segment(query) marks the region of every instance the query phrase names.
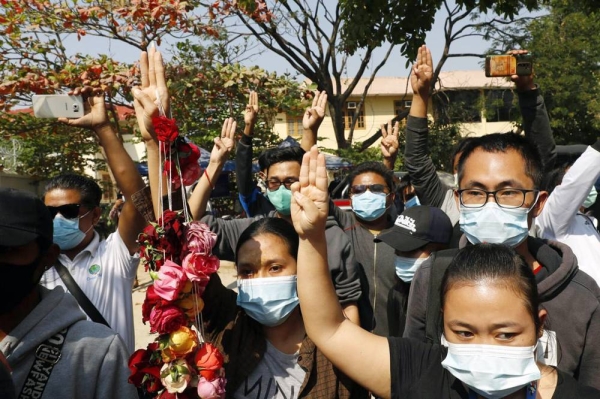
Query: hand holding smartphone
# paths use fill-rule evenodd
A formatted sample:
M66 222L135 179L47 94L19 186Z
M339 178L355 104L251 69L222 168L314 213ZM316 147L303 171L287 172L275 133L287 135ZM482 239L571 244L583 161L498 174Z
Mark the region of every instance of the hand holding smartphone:
M38 118L79 118L84 116L84 105L82 96L75 96L64 94L59 94L57 95L33 95L32 98L34 116Z
M507 55L487 55L485 61L485 71L486 77L502 77L515 75L522 76L527 76L533 74L533 62L531 54L511 54Z

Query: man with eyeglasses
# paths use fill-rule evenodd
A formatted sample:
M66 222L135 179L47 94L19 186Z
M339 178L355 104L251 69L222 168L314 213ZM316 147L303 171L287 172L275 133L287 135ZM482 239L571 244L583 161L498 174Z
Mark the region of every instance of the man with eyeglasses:
M555 366L572 375L583 384L600 388L600 325L600 288L590 276L578 269L576 257L568 246L559 242L531 237L528 234L533 218L540 214L548 198L548 193L542 189L543 171L541 159L536 146L527 139L514 133L488 135L473 139L464 149L458 165L459 188L454 193L460 212L459 224L464 233L459 246L483 243L505 244L512 247L524 258L535 274L541 304L548 312L549 324L541 338L542 346L538 348L538 361ZM425 341L439 342L442 330L439 302L441 279L448 261L457 250L435 252L430 262L422 264L414 276L409 300L407 322L404 336ZM514 335L520 333L508 327L498 327L498 334ZM477 326L464 326L465 338L477 333ZM437 325L430 330L430 319Z
M112 128L106 112L103 93L89 87L72 93L84 95L85 115L78 119L61 121L75 127L82 127L92 130L98 138L118 187L126 198L116 231L103 240L93 228L100 222L102 191L99 185L90 178L73 174L60 175L49 180L45 188L44 201L53 218L54 227L53 240L61 249L58 260L64 267L85 295L112 329L119 333L130 353L134 351L135 342L131 291L139 262L137 237L146 224L144 217L138 212L134 204L140 197L145 197L144 192L145 185L135 165ZM67 290L67 286L55 268L50 268L42 277L41 284L50 289L60 285Z

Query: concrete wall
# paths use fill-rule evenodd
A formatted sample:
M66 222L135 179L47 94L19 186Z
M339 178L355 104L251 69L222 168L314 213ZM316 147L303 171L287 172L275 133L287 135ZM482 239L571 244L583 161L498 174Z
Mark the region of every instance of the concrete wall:
M12 188L21 190L33 193L39 196L43 195L43 189L44 187L42 183L30 177L7 173L0 171L0 187L5 188Z

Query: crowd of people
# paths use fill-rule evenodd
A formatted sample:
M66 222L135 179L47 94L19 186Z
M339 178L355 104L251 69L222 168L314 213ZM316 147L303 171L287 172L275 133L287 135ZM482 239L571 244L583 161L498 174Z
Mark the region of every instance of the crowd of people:
M223 353L227 398L456 398L467 399L600 398L600 269L593 260L600 254L600 237L596 220L587 212L597 200L594 185L600 176L600 141L588 147L576 162L557 166L557 153L543 97L532 76L512 76L523 119L523 135L510 132L461 139L450 159L456 182L451 186L441 181L428 150L428 108L433 66L429 48L421 46L410 77L414 97L406 123L405 164L408 175L397 183L393 173L399 147L399 124L382 125L381 151L384 161L355 164L348 176L351 210L340 210L329 197L325 158L316 147L319 128L326 114L327 94L318 91L304 115L300 147L270 148L258 155L260 171L258 182L252 174L254 129L260 109L257 94L251 91L241 133L232 117L225 120L207 166L181 206L192 220L204 222L216 236L213 255L236 263L237 290L227 288L214 273L203 291L202 326L205 339ZM129 381L128 359L135 350L132 290L140 259L138 235L168 207L173 207L165 175L161 173L161 152L152 117L169 113L170 103L162 55L153 49L140 55L141 86L132 89L138 126L148 155L148 185L143 180L109 120L101 91L86 87L72 91L85 99L85 116L61 122L90 130L98 140L124 200L119 205L117 230L102 240L94 228L100 220L102 191L93 179L73 173L49 179L42 198L14 189L0 188L0 337L0 396L8 398L145 398ZM207 202L229 156L235 150L239 198L247 217L227 220L207 214ZM164 392L161 398L178 397Z

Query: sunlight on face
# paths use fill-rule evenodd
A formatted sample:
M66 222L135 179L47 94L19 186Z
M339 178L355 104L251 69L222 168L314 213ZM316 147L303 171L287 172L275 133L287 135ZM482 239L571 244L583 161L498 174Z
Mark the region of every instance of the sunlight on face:
M291 255L287 244L283 239L273 234L267 233L263 233L247 241L241 246L237 255L237 265L238 278L242 279L255 278L287 276L295 275L297 270L296 260Z
M527 308L523 298L519 297L513 290L504 285L497 282L484 281L469 285L458 283L447 292L443 311L444 319L444 334L447 340L452 343L465 343L495 345L528 346L534 345L537 339L537 334L533 318Z

